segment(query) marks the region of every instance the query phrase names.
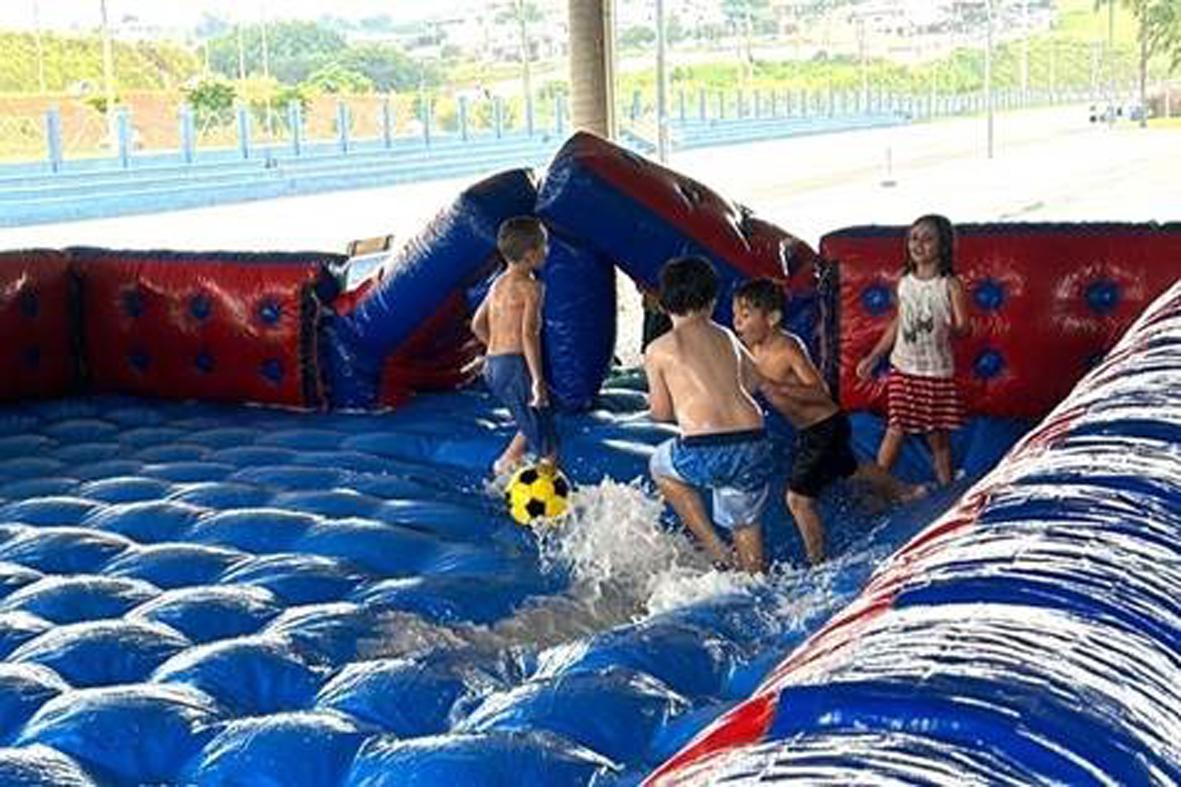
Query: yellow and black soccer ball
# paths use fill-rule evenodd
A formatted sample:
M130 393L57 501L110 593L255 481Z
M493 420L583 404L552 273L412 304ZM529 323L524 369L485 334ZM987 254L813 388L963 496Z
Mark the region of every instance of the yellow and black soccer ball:
M546 464L524 466L513 474L505 491L505 500L511 517L519 524L528 526L545 521L553 521L567 512L571 487L568 480L556 467Z

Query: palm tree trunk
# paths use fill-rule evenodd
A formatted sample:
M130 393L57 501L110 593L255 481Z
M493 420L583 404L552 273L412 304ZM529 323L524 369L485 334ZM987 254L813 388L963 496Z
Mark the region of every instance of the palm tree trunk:
M615 120L613 70L613 42L611 36L611 0L568 0L570 53L569 60L571 92L571 119L574 130L585 130L609 139L615 135Z

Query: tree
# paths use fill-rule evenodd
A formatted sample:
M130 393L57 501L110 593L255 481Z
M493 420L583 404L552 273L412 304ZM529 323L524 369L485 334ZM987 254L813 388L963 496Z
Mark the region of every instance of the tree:
M665 31L667 43L671 46L677 44L685 39L687 34L681 19L679 15L675 13L669 13L666 18Z
M621 49L626 49L630 50L639 49L644 49L653 44L656 38L655 32L649 27L642 25L636 25L627 28L620 33L619 38L619 44Z
M209 118L227 119L235 101L236 93L234 86L225 80L215 79L204 79L185 90L187 101L193 107L199 123L205 123Z
M435 64L421 65L408 56L400 47L391 44L377 43L367 43L350 47L339 56L338 62L348 69L367 77L378 91L387 92L391 90L404 91L418 88L421 83L429 87L437 86L442 80L441 69Z
M528 36L528 24L542 21L545 17L538 5L530 0L509 0L508 4L496 18L498 22L510 22L516 25L519 39L520 57L522 65L522 85L527 111L531 111L532 103L532 93L530 63L531 59L531 49Z
M284 21L269 24L267 28L269 67L271 74L283 84L296 84L303 81L314 71L336 60L348 46L344 37L313 22L299 21ZM212 69L230 78L238 78L238 36L236 30L209 41L209 61ZM242 36L245 70L248 74L262 72L262 28L256 25L243 29Z
M1169 71L1175 70L1181 63L1181 0L1121 0L1124 6L1130 9L1136 19L1138 27L1139 59L1140 127L1145 127L1147 123L1147 75L1149 59L1158 54L1169 58ZM1096 0L1096 11L1108 4L1110 13L1114 8L1114 0Z
M732 29L740 31L744 47L743 55L744 67L744 74L749 78L753 60L752 49L752 36L761 21L767 20L769 8L769 0L722 0L722 12Z
M198 23L195 30L197 38L202 40L216 38L227 34L232 31L232 25L226 19L208 12L204 12L201 19Z
M307 80L307 84L325 93L334 94L346 93L355 94L371 92L375 84L366 75L350 69L339 63L334 62L313 72Z

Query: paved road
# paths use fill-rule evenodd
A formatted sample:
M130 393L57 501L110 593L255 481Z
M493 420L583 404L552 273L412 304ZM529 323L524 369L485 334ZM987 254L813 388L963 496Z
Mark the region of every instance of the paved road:
M1181 220L1181 130L1093 127L1083 108L1025 111L997 117L995 159L985 158L985 120L979 118L706 149L674 154L672 165L810 241L837 227L862 223L903 223L927 210L943 211L958 221L1015 220ZM309 249L342 250L349 239L386 234L411 235L472 177L157 214L0 230L0 248L86 244L138 248Z

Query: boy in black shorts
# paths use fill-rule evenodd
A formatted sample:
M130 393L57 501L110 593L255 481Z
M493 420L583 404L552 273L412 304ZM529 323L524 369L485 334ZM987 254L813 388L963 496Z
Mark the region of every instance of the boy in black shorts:
M876 493L892 502L905 502L922 496L926 489L901 483L875 464L859 464L851 448L851 430L848 417L833 400L801 341L780 327L784 308L783 293L779 284L770 279L757 279L743 284L735 292L733 306L735 331L754 358L760 375L768 382L760 389L771 404L790 421L797 431L794 460L789 479L786 501L803 539L809 563L817 564L825 558L824 529L817 504L818 495L833 481L854 476L868 483Z

